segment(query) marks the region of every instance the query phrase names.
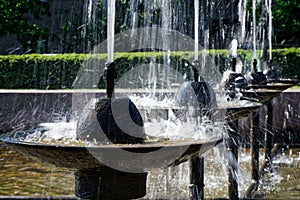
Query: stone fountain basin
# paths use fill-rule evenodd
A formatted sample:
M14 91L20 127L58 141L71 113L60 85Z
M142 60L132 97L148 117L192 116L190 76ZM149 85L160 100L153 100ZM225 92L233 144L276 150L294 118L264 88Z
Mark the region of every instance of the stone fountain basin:
M157 142L153 143L128 145L124 144L113 144L97 146L67 145L55 143L56 144L25 142L20 138L16 139L3 136L0 140L8 146L13 149L28 156L50 164L53 164L59 167L63 167L78 170L86 170L98 168L105 165L114 166L118 166L118 169L140 171L148 171L152 169L170 166L179 164L191 158L201 155L222 141L222 138L211 138L206 140L169 142ZM70 102L75 91L55 91L51 92L47 91L24 91L19 91L13 92L9 91L13 96L22 97L27 94L31 99L32 95L36 95L37 108L41 108L39 96L44 97L45 94L53 97L54 94L59 97L69 98L65 101ZM216 113L225 111L227 120L234 120L246 116L261 105L255 105L253 106L231 106L223 108L216 108L212 111ZM78 91L74 94L94 96L96 92L101 97L102 91ZM174 95L174 91L165 93L167 95ZM67 104L67 110L71 107ZM138 90L137 94L142 93ZM172 108L176 110L178 108Z
M278 83L274 82L274 83L261 84L257 85L252 85L250 84L242 88L245 89L261 89L276 90L280 90L282 91L287 89L293 86L295 84L291 83Z
M252 85L250 84L246 86L240 91L243 95L244 96L262 103L264 103L270 100L274 97L279 96L281 92L291 87L299 82L299 80L297 79L281 79L277 80L272 80L267 83L268 84Z
M242 106L230 106L222 108L222 107L217 108L213 109L213 114L216 115L220 112L226 112L225 119L227 121L233 121L241 118L246 117L251 113L258 109L263 105L259 103L253 103L252 105Z
M290 84L294 85L300 82L300 79L280 79L276 80L271 80L267 82L270 83L277 83L286 84Z
M60 167L68 168L76 170L87 170L100 168L103 166L116 167L120 170L139 172L146 172L152 169L177 165L191 158L201 155L221 142L223 138L214 138L207 140L176 142L157 142L146 144L111 144L95 146L71 146L60 144L49 144L28 142L20 141L23 139L14 139L7 137L2 137L0 140L6 145L12 149L25 155L37 160Z
M252 89L248 90L243 90L239 91L244 95L242 96L247 97L251 99L252 99L261 103L264 103L270 100L274 97L275 97L279 96L282 92L282 90L278 90L262 89Z
M244 88L240 91L243 95L244 96L258 101L262 103L264 103L270 100L274 97L279 96L281 92L291 87L297 83L299 81L295 80L291 80L287 79L285 80L277 80L273 82L270 82L266 84L256 85L249 85Z

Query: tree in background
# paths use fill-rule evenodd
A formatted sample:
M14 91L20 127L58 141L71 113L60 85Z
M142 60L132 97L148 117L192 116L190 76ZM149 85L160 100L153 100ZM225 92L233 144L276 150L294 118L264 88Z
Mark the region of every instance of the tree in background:
M39 52L52 53L51 45L56 48L54 52L59 53L68 53L72 52L83 53L89 52L93 47L106 39L107 17L107 0L97 0L93 1L77 0L69 0L73 3L71 7L63 7L54 11L58 13L50 13L50 3L52 9L54 0L0 0L0 37L13 34L22 46L22 53L26 52L31 53ZM293 46L299 46L300 24L300 7L299 0L272 0L273 25L274 37L273 43L278 43L287 44ZM161 23L161 9L154 9L146 13L144 9L146 0L135 1L131 0L116 0L116 33L132 28L130 20L132 12L136 12L138 19L137 24L139 27L147 23L148 26L159 26ZM177 12L183 12L182 17L186 19L193 20L193 2L181 0L174 0L175 9L184 7L184 12L181 10ZM224 15L216 16L216 23L208 23L212 30L211 34L214 34L222 31L224 23ZM56 22L61 24L54 30L50 28L52 32L48 31L49 25L45 25L43 19L55 16L63 16ZM185 23L185 21L174 28L184 33L193 37L193 23ZM92 1L93 7L89 14L86 14L82 4ZM261 1L257 0L257 23L260 23L261 9ZM251 10L252 0L247 0L248 6L249 19L251 19ZM219 2L213 9L225 10ZM39 42L44 41L43 47L45 51L39 51ZM225 0L224 6L228 5L229 0ZM58 4L67 0L58 0ZM216 39L209 43L216 44ZM210 21L209 16L204 21ZM210 0L211 3L218 0ZM249 24L247 29L251 29ZM210 35L210 40L214 35ZM200 35L203 31L204 30L200 30ZM226 48L226 44L225 46L220 48Z
M36 48L38 47L38 41L47 40L48 36L48 29L32 22L28 19L40 19L44 16L49 15L49 9L50 7L49 2L41 0L0 0L0 36L4 36L8 34L14 35L21 44L24 50L36 52Z
M299 0L274 0L272 7L273 20L274 34L276 38L276 43L289 44L287 45L295 46L299 46L300 44L300 5Z

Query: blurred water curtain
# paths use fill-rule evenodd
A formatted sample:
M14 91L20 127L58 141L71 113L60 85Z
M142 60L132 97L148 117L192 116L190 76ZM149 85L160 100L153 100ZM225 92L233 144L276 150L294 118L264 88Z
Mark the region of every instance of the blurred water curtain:
M0 54L47 53L89 53L93 47L106 40L107 22L107 0L17 0L13 1L0 0ZM199 0L199 45L212 49L229 49L232 39L237 39L239 48L252 49L253 26L257 26L257 44L263 44L257 47L265 50L266 44L261 41L271 39L275 48L299 45L298 37L300 30L300 18L293 13L300 13L298 0L287 1L279 0ZM116 16L115 33L137 28L149 27L166 28L178 31L194 39L194 1L176 0L116 0ZM256 6L256 25L252 20L252 5ZM271 32L265 33L269 26L269 20L272 16Z
M107 0L42 0L20 0L11 2L3 0L2 6L7 9L14 8L16 13L20 15L19 19L5 18L10 23L6 26L17 27L19 23L24 24L22 31L6 28L6 30L1 30L2 35L1 39L9 37L10 41L15 38L14 46L9 45L0 52L1 54L16 53L68 53L72 52L81 53L85 53L89 52L98 44L106 40L107 22ZM165 28L178 31L194 39L194 1L176 0L155 0L151 1L139 0L116 0L115 34L131 29L149 27ZM245 10L243 0L238 1L200 0L199 32L199 41L200 45L204 46L204 42L208 40L207 47L214 48L227 48L234 36L242 30L241 25L242 15L240 11Z

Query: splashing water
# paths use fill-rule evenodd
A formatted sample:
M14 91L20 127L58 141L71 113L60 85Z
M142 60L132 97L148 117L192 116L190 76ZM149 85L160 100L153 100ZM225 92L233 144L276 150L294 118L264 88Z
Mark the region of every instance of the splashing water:
M144 125L146 134L151 137L164 138L173 141L207 139L212 138L221 137L223 123L214 123L206 117L198 117L196 118L192 116L193 110L189 110L187 115L183 121L181 117L176 116L174 109L182 109L177 107L176 107L173 99L167 98L160 100L156 98L144 96L133 96L135 95L129 97L139 109L144 121ZM22 141L27 142L59 143L67 145L70 144L78 144L82 143L92 145L87 141L77 141L76 132L78 121L73 119L69 122L42 123L34 130L24 132L22 131L18 131L14 133L14 138L22 138ZM93 103L96 103L97 99L94 99ZM97 119L93 122L97 123Z
M231 47L232 57L236 58L237 57L237 53L238 41L235 39L233 39L231 45Z
M39 124L37 128L27 131L19 131L13 132L13 138L18 139L19 141L32 143L30 142L43 143L57 143L64 144L68 145L68 144L76 142L76 129L77 123L76 121L72 121L70 122L63 122L47 123L43 123Z

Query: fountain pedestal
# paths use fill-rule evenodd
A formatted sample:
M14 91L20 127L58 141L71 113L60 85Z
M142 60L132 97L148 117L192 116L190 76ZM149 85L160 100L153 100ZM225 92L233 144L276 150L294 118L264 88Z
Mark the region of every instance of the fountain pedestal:
M195 200L204 199L204 158L200 157L197 157L190 160L190 167L191 171L190 176L190 184L191 184L189 188L190 190L190 200Z
M260 171L259 166L259 137L262 133L259 127L259 111L252 113L251 130L250 128L251 134L251 152L252 160L251 158L252 172L252 176L253 184L250 185L246 193L246 198L251 198L252 194L257 190L260 178L262 177L266 167L270 167L272 158L272 149L274 145L274 138L272 124L273 126L273 107L272 98L280 95L282 91L292 86L293 82L274 80L269 80L268 84L249 85L245 89L247 88L251 90L242 91L243 95L253 98L253 97L259 101L267 106L266 125L264 145L265 147L265 162Z
M106 166L102 166L101 169L89 170L80 170L75 173L75 195L80 198L87 199L109 199L113 200L130 199L140 198L146 195L146 187L147 173L129 173L116 170Z
M228 126L229 127L227 132L228 134L227 144L227 148L229 152L228 167L228 182L229 184L228 189L229 199L231 200L235 200L239 199L238 194L238 184L237 180L238 168L238 159L239 139L239 135L237 132L237 126L238 128L237 120L233 121L229 121L227 122Z

